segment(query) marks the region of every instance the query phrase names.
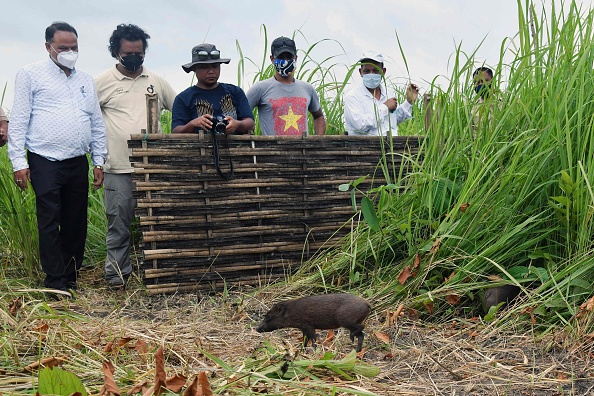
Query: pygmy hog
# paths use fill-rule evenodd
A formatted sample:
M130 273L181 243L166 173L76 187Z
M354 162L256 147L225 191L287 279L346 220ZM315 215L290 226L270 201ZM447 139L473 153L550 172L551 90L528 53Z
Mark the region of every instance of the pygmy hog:
M365 299L349 294L326 294L304 297L299 299L283 301L275 305L266 313L262 322L257 328L257 332L268 332L283 328L298 328L303 332L305 345L310 340L315 348L316 333L314 329L336 329L342 327L350 330L350 339L354 342L354 336L358 337L357 352L361 351L364 337L363 331L364 327L362 323L370 312L371 306Z
M488 312L490 307L499 305L499 303L504 302L507 304L509 304L519 295L521 290L518 286L514 285L503 285L490 288L485 290L484 295L484 301L483 308L485 313Z

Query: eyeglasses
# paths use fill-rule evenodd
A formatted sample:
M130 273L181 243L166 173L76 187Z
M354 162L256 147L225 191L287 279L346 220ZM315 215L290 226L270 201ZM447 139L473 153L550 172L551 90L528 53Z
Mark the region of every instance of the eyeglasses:
M197 58L201 61L203 61L208 59L212 59L217 60L215 59L220 59L220 51L216 50L212 50L208 52L204 50L195 50L192 55L197 56Z

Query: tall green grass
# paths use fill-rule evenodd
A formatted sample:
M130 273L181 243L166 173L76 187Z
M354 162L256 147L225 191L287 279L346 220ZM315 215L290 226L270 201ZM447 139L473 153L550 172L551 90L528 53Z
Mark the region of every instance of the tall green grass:
M517 314L528 307L536 308L538 323L546 326L560 322L566 324L583 301L592 294L594 275L592 248L594 195L591 183L594 177L593 148L594 98L592 22L593 12L582 13L574 0L566 11L553 7L534 18L534 10L528 1L518 1L519 32L515 40L502 43L501 58L496 66L495 86L499 85L503 74L507 75L507 85L491 95L486 104L479 106L482 120L476 128L472 127L476 97L472 93L472 73L476 66L473 56L466 57L460 49L454 55L449 87L433 89L433 118L424 146L422 163L408 158L414 171L391 188L383 186L367 193L376 203L381 229L374 231L363 222L338 250L323 254L303 266L294 283L299 287L324 284L352 288L364 290L381 306L403 302L418 307L422 313L444 317L464 311L471 316L480 312L480 290L502 283L519 284L528 303L512 312ZM412 275L402 285L397 278L409 270ZM453 296L461 297L462 304L456 305Z

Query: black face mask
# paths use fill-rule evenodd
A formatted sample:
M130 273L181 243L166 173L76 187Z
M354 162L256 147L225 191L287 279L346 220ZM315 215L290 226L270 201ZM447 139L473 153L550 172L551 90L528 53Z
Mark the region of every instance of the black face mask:
M135 72L142 66L144 59L144 57L140 55L126 55L128 56L120 57L120 63L124 68L130 72Z

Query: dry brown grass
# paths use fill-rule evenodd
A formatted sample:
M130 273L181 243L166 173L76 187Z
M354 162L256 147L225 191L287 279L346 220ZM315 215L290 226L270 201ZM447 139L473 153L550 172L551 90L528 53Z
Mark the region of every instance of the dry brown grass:
M270 288L265 291L250 290L210 296L191 294L148 296L137 278L126 291L111 291L105 285L98 270L84 272L77 299L73 301L53 301L44 299L42 294L2 289L0 348L4 362L0 371L0 394L32 394L36 378L35 372L22 371L24 367L46 357L65 357L63 368L76 374L91 393L98 393L104 383L102 365L103 360L110 360L115 368L114 379L124 394L136 383L146 381L151 385L155 376L155 351L162 345L165 352L165 367L168 375L181 374L189 378L201 371L207 371L215 394L244 395L257 393L294 395L333 394L321 384L352 390L337 395L363 391L380 395L588 395L594 393L594 373L591 367L592 349L589 342L575 343L563 333L546 335L538 339L532 334L511 329L507 325L505 331L473 321L460 321L433 325L401 317L394 326L384 327L384 313L374 311L367 321L363 361L382 369L377 377L367 378L348 373L355 380L350 380L329 370L311 369L308 375L289 380L259 381L257 374L272 366L281 367L286 361L318 359L326 352L333 352L339 360L354 348L345 331L338 331L333 339L316 348L300 348L300 331L284 330L261 334L254 330L260 318L273 303L283 298L281 288ZM23 306L15 313L10 311L10 302L20 296ZM204 352L222 360L232 371L211 360ZM389 337L389 344L377 338Z

